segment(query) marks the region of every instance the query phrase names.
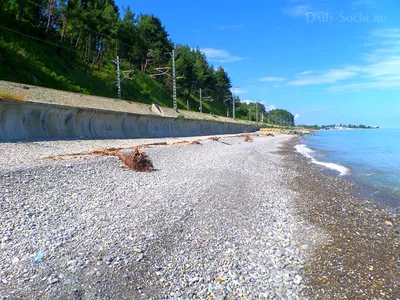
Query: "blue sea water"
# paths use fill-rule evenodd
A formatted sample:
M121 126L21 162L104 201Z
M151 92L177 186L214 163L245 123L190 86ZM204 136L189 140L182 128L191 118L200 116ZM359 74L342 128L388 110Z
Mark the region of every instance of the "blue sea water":
M378 129L374 130L327 130L317 131L314 136L304 137L301 145L297 145L296 149L315 163L322 165L343 177L352 180L360 186L360 195L380 202L395 208L400 208L400 129Z

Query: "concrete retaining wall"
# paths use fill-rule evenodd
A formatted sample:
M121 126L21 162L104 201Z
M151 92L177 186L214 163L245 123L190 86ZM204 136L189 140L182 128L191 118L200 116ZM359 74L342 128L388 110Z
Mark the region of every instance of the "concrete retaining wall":
M257 131L257 126L234 123L172 118L166 117L92 109L88 108L79 108L30 102L4 102L0 100L0 141L12 141L58 139L77 139L81 138L96 139L146 138L226 134L231 134Z

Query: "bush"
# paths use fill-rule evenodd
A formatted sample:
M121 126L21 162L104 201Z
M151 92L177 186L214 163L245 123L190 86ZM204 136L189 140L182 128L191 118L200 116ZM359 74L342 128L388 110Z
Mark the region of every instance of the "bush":
M185 116L182 114L178 114L177 118L180 119L185 119Z

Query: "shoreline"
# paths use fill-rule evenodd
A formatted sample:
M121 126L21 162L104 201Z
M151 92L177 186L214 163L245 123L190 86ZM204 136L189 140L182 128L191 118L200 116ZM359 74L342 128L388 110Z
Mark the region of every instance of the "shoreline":
M285 157L287 169L294 170L295 175L289 177L288 183L300 194L300 200L296 204L298 213L308 221L327 232L329 236L328 243L316 250L310 263L306 269L309 288L307 292L310 297L335 299L345 297L351 299L397 299L400 295L400 222L388 208L371 200L357 197L356 185L336 175L328 175L323 167L314 164L299 153L294 152L294 146L300 142L298 138L286 144L280 151Z
M306 150L317 151L322 151L310 148L303 139L299 138L299 142L295 146L296 151L304 157L304 158L309 159L316 165L323 166L325 175L330 176L336 176L345 180L355 185L354 195L357 197L371 200L378 204L383 206L395 215L400 215L400 195L395 194L388 188L378 188L356 180L352 171L352 168L346 165L340 164L333 162L319 160L307 152L303 153L304 149L297 149L297 146L305 146Z
M275 137L252 137L253 142L249 143L239 136L222 136L220 141L205 140L199 145L157 146L145 149L154 163L156 171L152 173L138 173L121 169L118 160L112 157L68 157L64 160L41 160L45 156L92 150L99 147L123 147L143 144L142 140L92 141L57 141L13 145L1 143L0 194L2 214L0 218L0 295L7 298L84 298L155 299L168 298L179 299L193 297L205 299L223 297L280 299L348 298L352 299L367 298L392 299L399 296L399 222L379 205L353 196L355 186L335 176L326 175L322 167L312 164L294 149L299 137L276 134ZM46 251L42 261L37 265L31 264L40 248ZM167 142L187 140L175 137Z
M359 161L341 161L337 158L329 158L333 151L325 149L326 146L318 145L307 139L301 138L299 143L300 149L296 149L306 158L310 158L317 164L326 166L326 170L325 174L330 175L337 175L336 172L340 172L340 177L351 183L355 184L357 187L354 192L357 197L369 199L377 203L386 207L392 214L400 215L400 194L395 183L393 182L389 185L379 185L381 178L376 181L366 179L363 173L371 170L374 172L380 173L381 171L380 166L368 166L361 169L357 162ZM322 154L323 158L319 158L318 154ZM390 175L391 170L385 171ZM385 170L385 164L381 167Z

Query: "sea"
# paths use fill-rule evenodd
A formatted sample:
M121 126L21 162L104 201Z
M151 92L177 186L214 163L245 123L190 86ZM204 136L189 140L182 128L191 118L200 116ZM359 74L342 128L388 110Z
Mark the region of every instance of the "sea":
M295 149L316 164L323 166L328 172L353 182L358 186L357 192L358 196L371 199L397 211L400 211L400 129L357 129L355 130L324 130L316 131L314 136L303 137L301 143L295 146Z

